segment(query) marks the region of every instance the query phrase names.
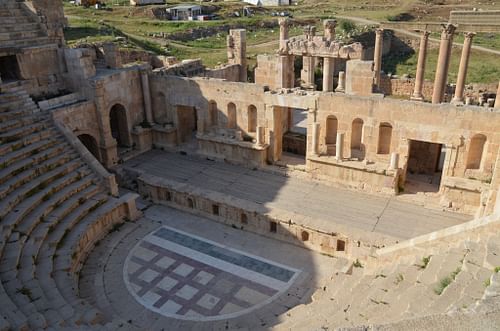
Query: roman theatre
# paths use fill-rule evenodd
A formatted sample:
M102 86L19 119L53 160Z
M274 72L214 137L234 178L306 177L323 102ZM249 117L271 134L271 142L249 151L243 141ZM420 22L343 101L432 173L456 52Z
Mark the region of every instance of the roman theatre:
M391 32L381 27L375 29L373 46L357 42L345 44L336 37L336 20L325 20L320 34L314 26L306 26L300 36L289 36L290 20L279 18L279 46L273 54L259 54L255 70L247 71L246 30L232 29L227 39L227 63L208 69L200 60L153 56L143 63L127 58L115 43L69 49L65 42L62 1L36 0L29 1L1 0L0 9L0 330L327 330L498 330L500 323L500 93L496 84L487 97L474 98L466 87L468 64L475 31L450 23L442 25L435 81L424 81L429 31L420 31L416 78L407 80L405 98L391 94L396 83L381 71L382 59L397 44ZM450 60L454 37L464 35L457 82L449 82ZM318 68L323 70L318 84Z

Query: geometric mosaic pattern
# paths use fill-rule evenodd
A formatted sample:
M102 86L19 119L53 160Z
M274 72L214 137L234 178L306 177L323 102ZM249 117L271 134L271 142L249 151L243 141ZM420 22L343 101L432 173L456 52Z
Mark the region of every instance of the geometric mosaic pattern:
M277 263L217 244L213 242L169 227L163 226L147 236L136 245L127 258L124 268L124 279L128 289L138 302L149 309L168 317L180 319L200 321L223 319L239 316L273 301L276 297L288 289L300 271Z

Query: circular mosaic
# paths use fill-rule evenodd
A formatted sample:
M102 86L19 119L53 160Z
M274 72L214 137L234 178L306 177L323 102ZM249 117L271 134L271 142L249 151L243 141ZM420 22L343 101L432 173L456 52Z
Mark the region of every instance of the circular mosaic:
M138 302L149 309L165 316L184 320L205 321L231 318L245 314L271 302L288 289L300 272L299 270L233 249L221 245L216 243L163 225L144 238L132 249L126 260L123 273L126 287Z

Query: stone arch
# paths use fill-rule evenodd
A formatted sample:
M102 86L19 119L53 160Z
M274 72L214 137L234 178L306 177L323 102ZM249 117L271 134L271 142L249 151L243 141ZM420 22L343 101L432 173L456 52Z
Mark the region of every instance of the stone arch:
M229 129L236 129L237 127L237 117L236 106L234 103L230 102L227 106L227 115L228 119L227 126Z
M113 138L117 141L118 146L131 146L129 135L129 129L126 108L122 105L117 103L111 107L110 112L110 122L111 134Z
M352 121L351 137L351 149L360 150L362 149L362 143L363 127L364 123L362 119L358 118L357 118Z
M212 126L217 126L218 124L218 110L216 101L212 100L210 100L209 103L208 111L209 119L209 125Z
M336 144L337 133L338 127L338 121L336 117L332 115L331 115L327 117L326 122L326 126L325 143L328 144Z
M379 127L379 135L377 151L378 154L389 154L391 149L392 132L392 128L393 129L391 124L387 122L382 122Z
M97 141L92 135L88 134L81 134L77 136L80 141L89 151L98 161L102 163L100 155L99 147Z
M467 169L479 169L481 168L485 147L487 141L487 137L482 134L477 134L472 137L470 141L468 154L467 159Z
M257 109L254 105L250 105L248 108L248 132L256 132L257 124Z

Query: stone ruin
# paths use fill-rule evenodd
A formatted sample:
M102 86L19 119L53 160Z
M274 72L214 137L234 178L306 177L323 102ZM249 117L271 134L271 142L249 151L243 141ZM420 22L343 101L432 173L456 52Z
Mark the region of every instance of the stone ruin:
M423 329L483 327L494 330L498 315L499 274L491 269L500 266L500 241L498 235L500 220L500 90L482 106L472 105L463 95L474 32L466 34L453 101L444 102L455 25L443 25L438 64L430 102L424 102L423 91L428 33L423 31L412 100L389 99L381 93L382 30L377 30L373 60L359 43L345 45L335 39L335 20L324 21L324 36L316 35L315 27L307 27L302 36L288 37L288 20L280 20L280 45L275 55L259 55L254 84L247 82L246 30L232 30L228 37L228 64L216 69L206 69L199 60L181 61L163 58L162 65L153 69L149 63L124 63L115 45L103 45L101 58L93 48L66 48L62 29L65 23L61 1L24 1L4 0L0 5L0 232L0 330L57 329L141 329L113 311L113 304L104 297L83 298L79 291L79 274L98 243L111 237L117 226L142 218L136 206L137 194L119 191L117 181L156 203L191 211L229 225L238 218L248 231L290 242L300 242L309 250L326 254L346 263L329 288L315 289L311 306L295 303L278 328L309 329L314 320L328 320L328 327L386 324L384 328L397 330L419 324ZM229 197L201 193L194 188L127 170L120 165L149 151L165 154L161 150L198 155L260 170L277 165L325 183L392 198L408 194L426 207L468 215L470 221L405 240L330 222L326 231L313 219L305 221L283 212L247 210L248 206ZM429 294L437 280L452 273L454 282L436 296ZM323 69L322 91L316 91L315 71L320 63ZM294 62L302 56L301 73L294 74ZM393 298L400 298L399 303L388 305Z

